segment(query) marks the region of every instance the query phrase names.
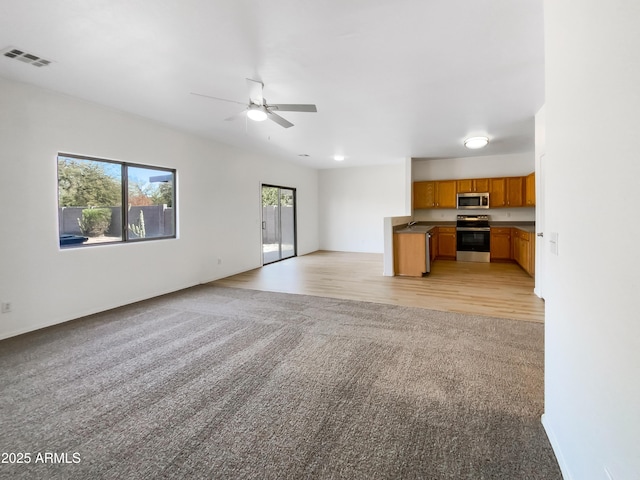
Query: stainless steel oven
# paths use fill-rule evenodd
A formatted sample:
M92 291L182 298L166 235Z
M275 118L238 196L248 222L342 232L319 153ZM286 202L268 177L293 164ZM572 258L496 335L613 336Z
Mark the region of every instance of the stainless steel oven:
M490 229L487 215L458 215L456 226L456 242L457 246L456 259L459 261L482 262L490 262Z

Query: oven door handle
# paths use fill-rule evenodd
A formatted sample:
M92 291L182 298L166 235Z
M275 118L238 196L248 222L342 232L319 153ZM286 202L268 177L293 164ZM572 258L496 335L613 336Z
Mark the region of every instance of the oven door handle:
M490 227L457 227L456 230L462 232L478 232L485 231L490 232Z

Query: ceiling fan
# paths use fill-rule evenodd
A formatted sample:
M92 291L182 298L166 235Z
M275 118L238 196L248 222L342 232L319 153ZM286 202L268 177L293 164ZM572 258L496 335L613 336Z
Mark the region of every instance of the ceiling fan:
M233 120L238 117L246 114L247 117L255 121L262 121L268 118L285 128L293 127L292 123L274 112L276 111L281 112L285 111L294 112L318 112L315 104L268 104L263 95L263 88L264 86L262 82L246 78L249 89L249 104L198 93L191 92L195 95L222 101L240 104L246 106L245 110L239 114L226 119L227 120Z

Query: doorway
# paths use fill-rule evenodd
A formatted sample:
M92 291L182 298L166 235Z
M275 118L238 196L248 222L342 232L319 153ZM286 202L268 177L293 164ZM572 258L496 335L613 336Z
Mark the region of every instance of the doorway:
M263 265L275 262L296 256L297 252L296 237L296 190L292 188L263 184L261 188L262 202L262 247Z

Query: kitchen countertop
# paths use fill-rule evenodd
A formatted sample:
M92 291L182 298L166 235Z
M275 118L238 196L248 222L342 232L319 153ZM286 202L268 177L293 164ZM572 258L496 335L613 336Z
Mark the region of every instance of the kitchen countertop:
M416 224L411 226L406 225L402 226L402 225L397 229L394 228L394 233L403 233L424 234L430 231L439 225L424 225Z
M394 233L411 233L424 234L436 227L448 226L446 227L456 226L456 222L446 221L441 222L419 222L411 226L403 225L395 226L393 230ZM509 222L493 221L489 223L491 227L516 228L531 233L535 233L535 222L517 222L519 221Z
M520 222L516 221L512 222L494 222L490 222L490 227L512 228L516 228L530 233L535 233L535 222Z

